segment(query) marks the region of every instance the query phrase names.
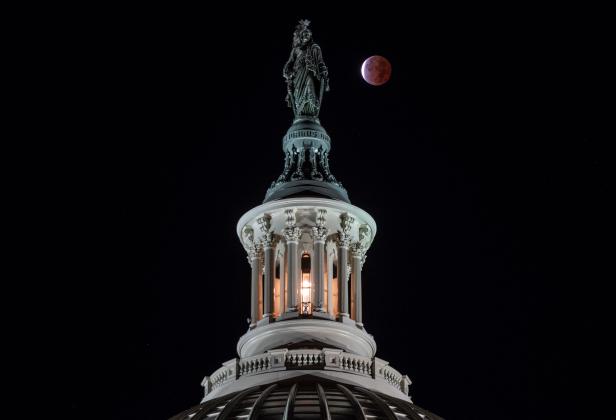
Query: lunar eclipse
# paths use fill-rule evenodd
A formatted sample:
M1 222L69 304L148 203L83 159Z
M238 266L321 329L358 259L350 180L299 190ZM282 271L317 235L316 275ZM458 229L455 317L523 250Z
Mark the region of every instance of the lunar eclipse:
M364 80L368 83L374 86L379 86L385 84L390 79L391 73L391 65L387 58L377 55L367 58L363 63L361 69L361 73Z

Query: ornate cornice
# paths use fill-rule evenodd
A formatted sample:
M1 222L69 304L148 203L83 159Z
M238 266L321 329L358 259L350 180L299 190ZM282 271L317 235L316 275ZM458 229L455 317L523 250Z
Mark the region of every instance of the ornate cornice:
M377 227L373 218L366 212L360 208L344 201L318 197L305 197L301 198L289 198L272 201L266 203L258 206L250 210L243 215L238 222L236 232L240 240L242 240L242 229L247 225L252 226L255 231L255 238L260 229L256 219L261 217L265 213L272 215L272 225L280 226L284 226L286 217L285 210L290 209L302 210L327 209L328 220L332 218L338 219L339 214L346 212L354 216L356 223L366 224L370 226L373 239L377 231ZM331 234L337 232L338 226L327 224Z

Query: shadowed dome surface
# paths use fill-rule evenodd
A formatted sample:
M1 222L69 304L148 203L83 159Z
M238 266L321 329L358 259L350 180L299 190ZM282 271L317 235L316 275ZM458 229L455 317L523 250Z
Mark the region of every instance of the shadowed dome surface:
M308 375L290 380L254 387L204 402L171 418L170 420L231 419L262 419L266 420L283 419L329 419L333 420L376 419L394 420L401 419L424 420L443 420L442 418L411 403L371 391L363 387L353 386L325 380Z

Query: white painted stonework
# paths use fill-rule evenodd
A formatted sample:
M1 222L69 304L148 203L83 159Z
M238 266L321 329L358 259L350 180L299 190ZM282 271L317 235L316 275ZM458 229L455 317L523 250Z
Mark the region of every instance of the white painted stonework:
M366 212L360 208L342 201L323 198L306 197L302 198L283 199L266 203L252 209L242 216L237 225L237 234L244 247L248 246L242 234L244 228L249 225L255 233L254 241L257 242L264 237L257 220L265 214L272 216L272 231L281 235L286 223L285 209L295 209L298 213L296 217L297 224L306 229L316 226L316 209L322 208L327 209L327 220L325 226L331 234L336 234L339 229L339 218L341 214L347 213L355 219L351 232L352 242L359 241L359 227L367 224L371 232L371 236L366 244L368 249L378 229L373 218Z
M371 335L354 325L349 325L334 321L314 319L295 319L293 320L277 322L250 330L239 339L237 346L238 355L243 358L263 353L269 350L308 341L320 342L332 347L338 348L350 353L367 357L373 357L376 352L376 343Z
M230 360L203 381L205 394L203 402L255 386L307 375L333 380L345 384L359 386L411 402L407 392L412 381L375 356L377 348L374 338L365 330L362 320L361 272L367 251L374 240L376 224L371 216L360 208L342 201L324 198L307 197L271 201L254 208L242 216L237 226L237 233L247 253L251 271L251 316L249 329L238 341L237 348L238 358ZM311 260L308 265L302 263L303 258Z
M411 382L407 375L403 375L379 358L358 356L338 349L329 348L317 349L291 350L285 348L270 351L251 357L233 359L227 362L210 376L206 376L202 383L205 390L205 395L203 401L223 396L253 386L289 379L307 374L347 384L360 386L411 402L408 391Z

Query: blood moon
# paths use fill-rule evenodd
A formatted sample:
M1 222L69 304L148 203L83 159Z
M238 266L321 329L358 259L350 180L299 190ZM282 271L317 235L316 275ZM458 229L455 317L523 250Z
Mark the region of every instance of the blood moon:
M391 73L391 65L387 58L377 55L367 58L363 63L361 69L361 73L364 80L371 85L378 86L385 84L390 79Z

